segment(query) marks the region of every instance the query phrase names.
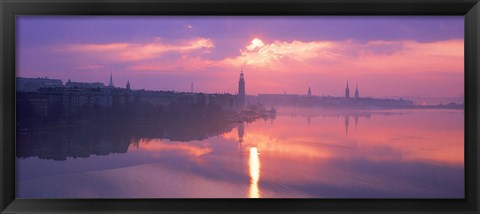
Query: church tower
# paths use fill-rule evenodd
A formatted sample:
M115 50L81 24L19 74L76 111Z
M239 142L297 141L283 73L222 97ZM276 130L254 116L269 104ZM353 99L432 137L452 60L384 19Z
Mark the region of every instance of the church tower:
M347 83L345 91L345 98L350 98L349 89L348 80Z
M355 98L359 98L358 84L358 81L356 84L355 97Z
M312 95L311 91L311 88L309 87L308 89L307 96L311 96Z
M112 72L111 72L109 84L109 87L113 88L114 87L113 83Z
M239 106L243 108L245 104L245 95L246 97L245 88L245 83L243 70L241 70L240 79L239 78L238 92L238 96Z
M129 81L127 81L126 88L128 90L130 90L130 85Z

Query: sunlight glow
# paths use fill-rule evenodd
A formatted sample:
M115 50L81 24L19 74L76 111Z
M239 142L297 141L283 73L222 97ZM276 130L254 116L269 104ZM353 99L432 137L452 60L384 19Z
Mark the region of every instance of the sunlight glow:
M250 42L252 43L248 46L247 47L248 50L253 50L258 47L263 47L264 45L263 41L257 38L255 38Z

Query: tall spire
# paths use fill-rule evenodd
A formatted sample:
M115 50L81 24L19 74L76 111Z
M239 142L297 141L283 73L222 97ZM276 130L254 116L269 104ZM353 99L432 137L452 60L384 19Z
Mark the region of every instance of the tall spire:
M355 97L355 98L359 98L358 84L358 80L356 83Z
M113 83L112 70L111 72L109 84L109 87L114 87Z
M345 98L349 98L350 97L349 92L349 88L348 81L347 79L347 83L345 91Z
M311 91L311 88L309 87L308 89L307 96L311 96L312 95Z
M130 90L130 85L129 81L127 81L126 88L128 90Z

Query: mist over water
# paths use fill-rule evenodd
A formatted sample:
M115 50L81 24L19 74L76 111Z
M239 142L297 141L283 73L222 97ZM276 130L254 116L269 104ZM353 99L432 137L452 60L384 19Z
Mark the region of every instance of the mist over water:
M331 110L308 108L279 108L275 119L259 119L249 123L239 123L210 127L208 120L203 123L184 124L175 130L163 128L154 123L136 125L134 129L130 127L87 127L49 131L17 132L17 197L24 198L259 198L464 198L464 110L411 109L407 110Z

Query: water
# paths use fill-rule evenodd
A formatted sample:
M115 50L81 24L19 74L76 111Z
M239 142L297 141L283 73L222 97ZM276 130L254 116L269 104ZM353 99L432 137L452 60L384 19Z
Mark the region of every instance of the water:
M276 119L260 119L250 123L235 124L220 131L215 135L186 130L197 134L190 138L181 139L170 137L157 138L154 134L130 133L119 128L91 128L41 133L17 133L17 197L24 198L265 198L464 198L464 112L459 110L427 110L343 111L289 108L278 109ZM160 136L173 136L170 132Z

